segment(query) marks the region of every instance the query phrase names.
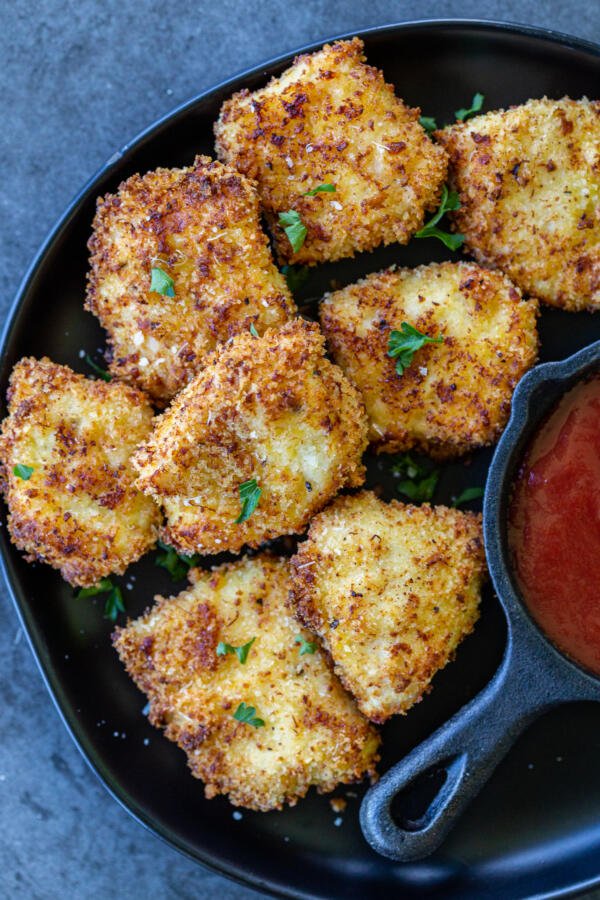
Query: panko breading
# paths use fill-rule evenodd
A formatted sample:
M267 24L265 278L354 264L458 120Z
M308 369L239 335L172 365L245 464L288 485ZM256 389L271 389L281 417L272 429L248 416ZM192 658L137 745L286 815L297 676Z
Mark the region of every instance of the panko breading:
M108 334L111 373L147 391L159 404L169 400L200 370L208 353L238 333L248 331L252 324L260 334L268 327L278 327L295 313L295 307L284 279L273 263L266 236L261 229L258 195L253 184L239 172L201 155L189 169L158 169L143 176L135 175L121 184L118 193L99 199L90 242L91 259L86 308L97 315ZM151 291L152 269L159 267L173 280L174 297Z
M157 604L142 617L115 632L114 644L128 672L150 701L149 719L186 752L192 774L204 781L206 798L226 793L233 804L265 811L295 804L314 785L321 793L374 774L379 740L376 731L365 720L333 674L322 651L300 655L299 635L311 643L315 638L300 627L286 605L289 588L289 562L263 554L206 571L192 570L193 587L170 599L157 598ZM254 639L244 665L235 654L216 655L220 641L239 648ZM252 716L265 722L260 728L233 718L241 702L255 710Z
M335 672L355 697L362 712L375 722L382 722L394 713L404 713L429 690L432 677L452 659L459 642L471 631L477 619L481 585L486 574L480 516L443 507L412 506L393 501L387 505L368 491L356 495L340 497L313 519L308 537L292 560L292 603L301 620L321 637L334 662Z
M466 244L479 262L500 268L523 290L554 306L573 311L600 308L600 102L565 98L557 101L544 98L505 110L489 113L439 131L435 135L450 154L450 183L460 192L461 208L453 214L456 228L465 235Z
M362 41L356 38L350 41L339 41L313 54L298 56L288 70L257 92L242 91L224 103L215 131L218 155L258 182L263 208L275 238L277 254L282 261L312 264L352 256L357 251L370 250L382 243L405 242L423 225L425 211L436 209L446 173L447 159L444 149L432 143L419 123L419 110L407 107L394 93L379 70L365 64ZM304 246L295 254L278 221L278 213L296 210L308 231ZM304 194L322 184L334 184L336 193L319 193L310 198Z
M360 458L367 445L367 419L358 394L339 369L324 358L324 338L316 324L297 320L257 338L240 334L176 397L168 411L158 418L151 438L132 458L139 475L137 485L163 506L168 520L161 537L181 553L237 551L245 544L256 546L268 539L303 530L313 514L323 507L342 487L362 485L365 471ZM235 522L241 513L240 485L254 479L262 492L256 509L245 522Z
M502 273L488 271L474 264L445 262L411 269L388 269L324 297L320 308L321 322L333 357L361 392L370 418L370 438L378 451L393 452L417 449L439 459L450 458L496 440L508 419L513 390L518 380L536 360L538 345L536 325L537 302L523 300L520 293ZM416 351L409 367L400 376L396 371L396 360L388 356L391 330L400 330L404 321L432 338L442 336L443 343L428 344Z
M150 434L153 411L144 393L122 384L91 380L47 359L24 358L13 368L8 394L9 414L3 423L0 438L0 473L4 495L9 508L8 527L13 543L26 554L27 561L39 560L55 567L71 585L90 586L112 573L118 574L155 544L160 516L158 508L132 485L136 474L129 464L132 451ZM20 465L33 470L28 480L18 477L13 470Z

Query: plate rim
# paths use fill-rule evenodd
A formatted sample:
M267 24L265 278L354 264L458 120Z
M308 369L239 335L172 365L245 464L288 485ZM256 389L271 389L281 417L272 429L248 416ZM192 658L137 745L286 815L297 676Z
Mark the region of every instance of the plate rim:
M89 198L100 180L107 176L128 152L139 148L147 140L156 136L175 120L212 95L224 89L239 89L238 83L277 67L289 63L296 55L313 52L325 44L358 36L362 39L375 35L398 33L416 28L442 31L450 27L460 29L532 37L544 42L580 51L600 58L600 44L549 28L516 22L490 19L444 17L407 20L345 31L307 43L238 71L183 101L142 129L108 158L83 184L50 229L25 270L10 304L0 334L0 360L4 361L18 323L21 307L30 286L48 254L82 204ZM224 863L203 851L191 850L166 826L159 825L139 807L137 803L114 787L93 744L81 734L74 711L62 697L62 687L51 665L44 662L43 647L37 637L38 629L34 622L28 622L29 607L18 579L12 577L3 546L0 550L0 572L39 672L61 721L83 759L113 800L142 827L190 860L221 876L274 897L322 900L322 895L290 888L264 879L229 863ZM563 887L532 895L537 900L570 897L600 885L600 866L597 876Z

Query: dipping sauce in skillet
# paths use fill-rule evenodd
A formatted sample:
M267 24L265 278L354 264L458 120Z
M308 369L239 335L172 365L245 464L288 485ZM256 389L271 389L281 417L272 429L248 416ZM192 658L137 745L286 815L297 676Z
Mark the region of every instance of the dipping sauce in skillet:
M596 375L567 392L534 437L528 448L515 483L509 514L509 541L518 581L524 600L532 615L555 645L572 658L596 674L600 674L600 375Z

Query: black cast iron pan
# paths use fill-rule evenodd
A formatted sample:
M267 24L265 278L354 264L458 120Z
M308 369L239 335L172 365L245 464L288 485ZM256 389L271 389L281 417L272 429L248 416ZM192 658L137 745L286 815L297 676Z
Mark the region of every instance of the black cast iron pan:
M511 418L494 453L487 479L484 503L484 537L486 556L492 582L506 615L508 629L506 649L500 668L485 689L426 741L417 747L367 792L361 807L361 824L366 837L375 850L394 860L411 861L425 857L439 847L458 816L481 788L523 729L536 717L556 705L572 701L600 700L600 679L583 670L560 653L541 632L524 607L513 576L507 538L508 507L512 485L529 440L561 396L578 381L600 371L600 342L596 342L564 361L538 365L522 378L513 396ZM402 792L418 788L418 779L437 778L439 787L418 820L402 818Z

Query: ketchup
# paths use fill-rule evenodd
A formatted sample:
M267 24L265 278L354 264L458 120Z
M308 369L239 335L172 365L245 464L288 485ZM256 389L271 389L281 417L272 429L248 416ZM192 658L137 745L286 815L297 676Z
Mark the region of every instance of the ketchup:
M529 446L515 483L509 514L509 541L518 583L524 600L532 615L557 647L594 673L600 676L600 374L567 391Z

